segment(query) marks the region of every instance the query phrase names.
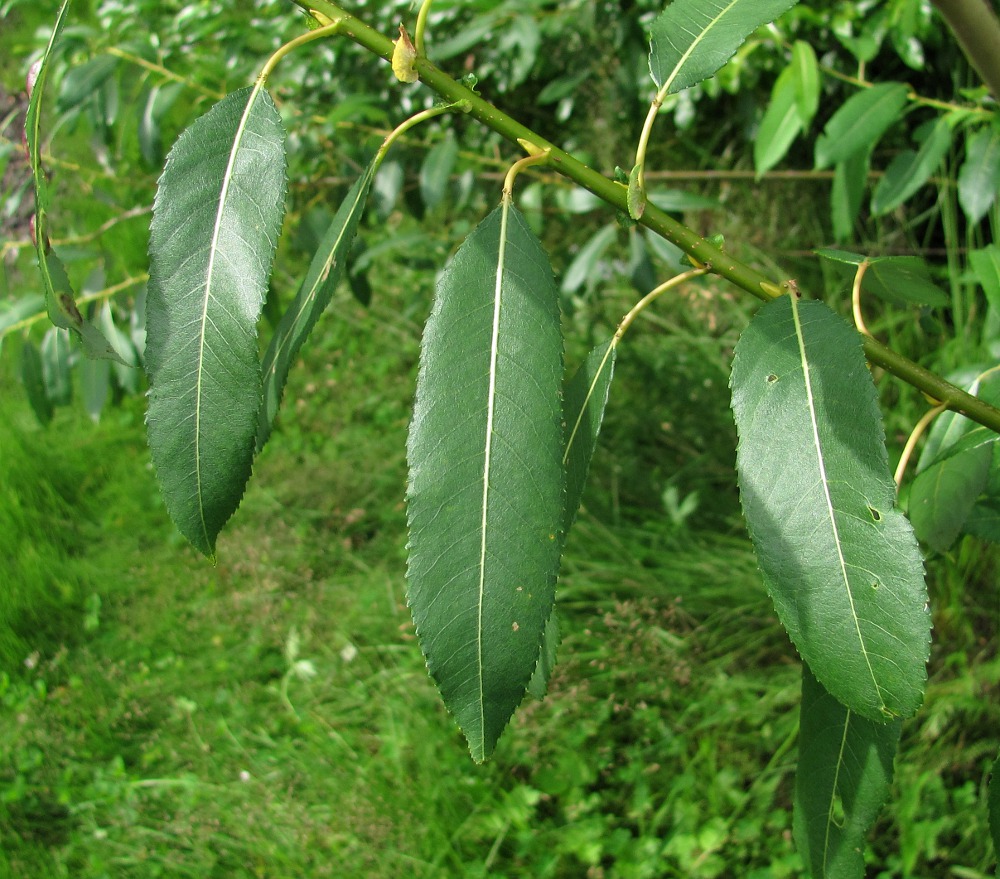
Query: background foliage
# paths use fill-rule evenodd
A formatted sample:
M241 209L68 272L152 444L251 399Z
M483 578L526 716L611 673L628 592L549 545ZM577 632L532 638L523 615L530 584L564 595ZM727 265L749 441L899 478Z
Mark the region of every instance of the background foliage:
M2 855L13 875L390 875L404 865L416 875L662 876L799 875L789 819L799 676L742 536L733 466L734 431L724 392L733 346L750 307L706 282L649 316L624 348L592 479L559 588L566 635L550 699L526 711L490 766L470 778L461 748L437 747L453 734L421 667L403 606L402 449L419 334L436 268L496 196L504 151L494 136L458 120L423 129L383 167L336 312L290 390L288 407L217 569L204 569L175 543L143 462L139 371L111 367L105 382L72 370L73 398L40 389L55 409L49 432L33 425L15 378L30 342L45 351L41 321L4 338L1 455L5 558L15 559L3 641ZM178 133L220 95L250 82L263 57L303 27L288 5L78 3L54 74L58 94L50 170L59 205L52 219L74 282L120 331L123 349L141 359L148 214L161 158ZM661 198L705 233L723 224L746 258L775 261L846 310L844 275L803 250L834 239L827 178L814 176L811 140L799 139L776 170L806 172L754 182L753 142L793 38L824 47L820 62L833 72L909 82L919 94L946 100L975 81L927 7L910 1L798 8L749 43L715 79L676 98L650 157ZM966 537L930 562L935 642L926 708L906 727L890 806L879 821L868 856L873 875L910 876L956 867L975 877L992 869L983 804L987 769L998 745L997 554ZM645 30L659 3L449 2L434 4L435 59L477 74L481 89L536 129L606 169L625 164L648 96ZM291 135L291 202L269 303L290 300L309 254L344 190L392 123L400 99L387 71L342 41L316 44L279 67L274 90ZM928 351L950 338L933 366L946 370L995 353L975 286L965 279L963 250L988 243L994 208L980 227L963 221L953 183L963 155L954 145L937 177L902 209L878 217L863 208L848 237L852 250L919 253L936 261L956 307L953 328L924 312L872 307L871 326L905 350ZM522 188L521 208L554 253L565 313L579 333L575 363L678 256L636 231L619 231L586 193L549 180ZM34 290L18 114L24 71L47 37L50 12L25 2L2 6L3 270L0 322L20 320L19 303ZM881 382L896 448L922 408L911 393ZM916 107L880 143L871 167L883 170L931 114ZM827 74L812 136L855 88ZM410 4L370 4L388 34Z

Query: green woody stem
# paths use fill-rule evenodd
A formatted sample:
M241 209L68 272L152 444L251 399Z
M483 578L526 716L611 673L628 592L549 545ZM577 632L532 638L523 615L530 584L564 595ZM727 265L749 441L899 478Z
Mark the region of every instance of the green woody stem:
M548 165L622 212L627 212L627 188L584 164L497 108L438 68L424 57L418 57L415 64L421 82L450 102L462 102L469 115L524 149L530 144L534 151L548 150ZM763 301L769 301L788 292L789 285L777 283L715 247L703 238L649 203L639 222L679 247L697 262ZM883 368L952 409L995 431L1000 433L1000 411L965 392L872 338L866 337L863 342L865 354L870 362ZM394 45L392 41L328 0L291 0L308 12L314 10L340 25L338 32L387 61L391 59Z

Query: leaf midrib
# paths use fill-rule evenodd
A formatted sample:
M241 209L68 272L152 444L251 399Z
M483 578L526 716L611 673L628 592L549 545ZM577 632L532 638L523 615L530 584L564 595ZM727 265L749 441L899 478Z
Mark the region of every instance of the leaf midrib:
M718 23L740 0L732 0L724 7L719 12L698 35L676 64L668 77L660 88L658 95L662 99L669 92L669 88L677 78L696 48L705 40L707 36Z
M199 336L195 404L195 474L199 515L206 546L212 547L205 512L201 466L202 384L206 346L206 329L208 321L208 304L212 297L212 288L215 260L231 183L233 179L236 159L255 102L262 90L262 83L258 81L251 92L236 132L223 178L213 230L205 276L205 289L203 297Z
M878 697L882 703L880 707L882 711L886 710L885 700L870 660L864 637L861 631L860 622L851 588L837 523L824 461L822 444L820 438L810 371L805 349L805 342L796 297L793 293L788 295L790 300L806 394L814 447L816 453L820 479L828 512L842 578L860 648Z

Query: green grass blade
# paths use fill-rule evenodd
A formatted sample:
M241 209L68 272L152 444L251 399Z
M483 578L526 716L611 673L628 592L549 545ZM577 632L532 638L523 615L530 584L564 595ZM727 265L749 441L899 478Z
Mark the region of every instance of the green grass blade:
M795 842L813 879L861 879L865 873L863 851L864 839L888 796L893 770L893 761L901 731L901 721L885 724L869 721L850 711L822 687L807 666L803 666L802 700L793 823Z
M988 797L989 823L995 854L1000 862L1000 757L998 757L992 768L992 778L990 784Z
M822 302L796 303L787 295L761 308L737 344L731 379L734 412L740 436L737 461L744 512L765 581L780 618L802 656L824 687L853 711L878 722L914 713L922 700L930 635L921 557L909 523L894 505L895 488L889 469L875 391L857 333Z
M773 20L795 4L795 0L674 0L655 20L651 29L651 48L649 60L651 75L659 89L665 94L678 92L710 77L732 57L750 34L763 25Z
M506 200L464 242L438 284L434 306L424 332L415 408L408 442L409 602L427 664L447 706L465 733L474 760L486 760L523 695L537 663L544 629L552 608L559 558L564 501L562 405L562 344L557 292L547 258L519 212Z
M256 446L258 453L269 438L291 366L305 340L328 305L343 275L348 255L355 239L359 223L365 209L376 168L373 161L348 193L333 219L318 248L294 300L284 313L264 355L262 366L263 402L260 410Z
M212 557L218 532L238 506L250 474L261 398L261 376L256 333L282 217L285 188L284 137L279 114L265 90L249 87L227 97L189 127L172 148L157 191L151 228L146 360L151 386L147 421L150 448L168 511L180 531L202 552Z

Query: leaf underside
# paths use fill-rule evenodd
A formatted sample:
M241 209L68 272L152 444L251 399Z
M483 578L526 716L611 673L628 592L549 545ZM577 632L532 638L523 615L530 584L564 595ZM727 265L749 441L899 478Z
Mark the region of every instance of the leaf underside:
M797 848L802 855L813 879L862 879L865 870L863 853L864 839L888 796L893 770L893 759L898 745L902 721L885 724L872 722L850 711L824 689L808 668L804 666L800 717L799 750L793 818L793 830Z
M178 529L203 553L213 556L216 537L239 503L250 474L261 398L261 376L256 333L282 219L285 188L284 136L279 115L267 91L248 88L229 95L188 128L173 147L158 186L151 228L146 360L151 385L147 420L150 449L167 508Z
M263 400L260 410L256 446L259 453L270 435L290 369L303 343L328 305L344 273L345 264L355 238L360 220L365 208L376 168L373 161L348 193L329 226L312 260L306 275L293 301L284 313L265 353L262 364Z
M562 342L556 289L547 258L519 212L506 202L487 217L461 246L437 287L433 309L424 332L414 414L408 441L409 602L428 668L469 743L475 761L486 760L523 695L538 661L543 632L552 608L562 538L563 496L563 432L561 421Z
M781 620L800 653L824 687L851 710L878 722L914 714L922 699L931 631L921 559L910 525L896 506L874 386L865 362L858 334L821 302L794 303L787 295L761 308L736 346L731 382L734 413L740 437L737 460L743 509L765 582Z
M712 76L733 56L748 36L759 27L773 20L795 4L795 0L675 0L654 20L651 30L650 72L657 86L667 94L678 92Z

